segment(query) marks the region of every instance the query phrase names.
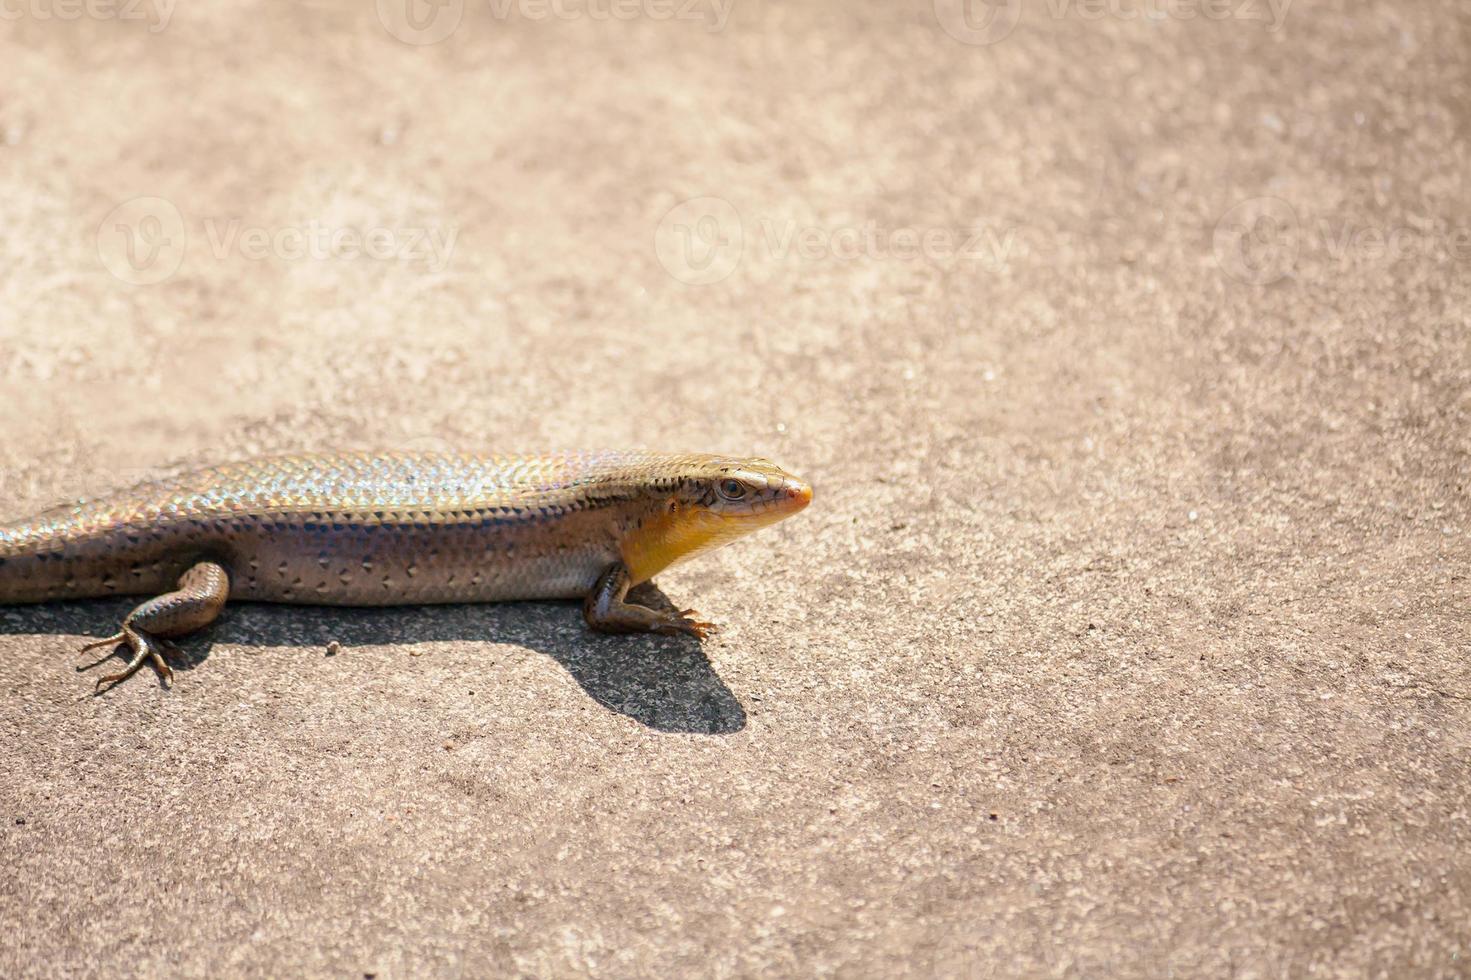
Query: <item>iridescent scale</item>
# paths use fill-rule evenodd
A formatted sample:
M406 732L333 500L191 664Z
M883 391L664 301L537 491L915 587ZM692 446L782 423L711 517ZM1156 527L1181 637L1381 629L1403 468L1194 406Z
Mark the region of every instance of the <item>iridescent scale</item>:
M317 604L360 605L485 601L584 596L605 568L619 559L620 542L690 470L719 457L649 453L598 452L539 455L374 454L360 453L275 457L219 466L93 501L57 508L31 519L0 527L0 602L23 602L91 596L152 594L167 590L194 561L213 559L230 573L230 598Z

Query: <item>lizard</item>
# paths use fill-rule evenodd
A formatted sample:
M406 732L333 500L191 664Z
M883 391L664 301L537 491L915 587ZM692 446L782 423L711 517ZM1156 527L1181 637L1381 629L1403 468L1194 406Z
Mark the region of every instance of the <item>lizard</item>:
M132 654L121 671L99 677L94 690L121 682L150 662L167 688L174 676L164 656L175 639L209 626L231 600L319 605L364 606L581 598L584 620L596 632L686 635L703 640L714 627L691 609L664 613L625 600L628 591L674 563L703 553L798 512L812 500L812 486L764 458L637 451L598 451L523 455L347 452L272 456L219 465L48 510L36 516L0 525L0 605L115 596L150 596L123 618L118 631L81 649L114 648L80 672L100 665L119 651Z

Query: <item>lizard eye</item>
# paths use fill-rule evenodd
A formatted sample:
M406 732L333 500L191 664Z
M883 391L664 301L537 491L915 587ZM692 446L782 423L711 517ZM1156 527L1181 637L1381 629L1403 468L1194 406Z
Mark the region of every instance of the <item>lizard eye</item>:
M746 488L739 480L731 479L724 479L718 485L718 490L721 496L729 500L738 500L744 497L746 493Z

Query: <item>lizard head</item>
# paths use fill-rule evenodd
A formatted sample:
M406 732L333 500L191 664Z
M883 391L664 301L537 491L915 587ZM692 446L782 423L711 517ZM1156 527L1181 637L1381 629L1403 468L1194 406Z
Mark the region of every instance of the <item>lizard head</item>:
M680 457L680 476L673 488L655 493L654 509L624 543L624 556L634 582L643 581L673 563L713 549L783 519L805 508L812 498L812 486L766 459L713 456Z

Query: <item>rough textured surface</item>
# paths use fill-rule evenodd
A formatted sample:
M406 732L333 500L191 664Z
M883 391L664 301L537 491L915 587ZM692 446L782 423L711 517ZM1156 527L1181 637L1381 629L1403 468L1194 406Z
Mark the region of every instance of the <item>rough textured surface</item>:
M1010 34L988 45L957 42L951 4L736 2L721 30L684 19L529 19L471 0L456 31L435 45L401 44L366 4L254 2L179 5L163 29L119 18L46 19L39 0L0 22L0 481L5 517L137 478L256 452L328 448L668 447L768 455L814 481L817 501L799 518L659 579L666 594L727 625L710 643L587 635L574 603L361 612L242 607L212 631L170 694L141 677L97 700L71 668L78 643L110 631L125 602L0 611L0 974L440 974L1459 975L1471 954L1470 388L1467 16L1463 4L1295 2L1277 22L1184 17L1177 7L1027 3ZM290 230L439 234L441 256L302 255Z

